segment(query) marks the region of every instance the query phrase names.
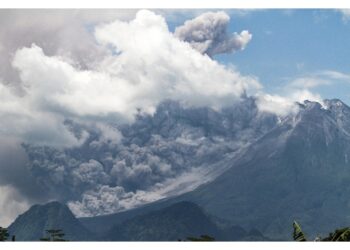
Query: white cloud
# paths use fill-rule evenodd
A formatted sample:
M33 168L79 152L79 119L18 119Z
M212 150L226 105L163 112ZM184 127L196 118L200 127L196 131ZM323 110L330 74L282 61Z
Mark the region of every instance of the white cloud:
M257 105L260 111L265 112L273 113L281 116L285 116L291 113L294 113L298 111L297 106L289 99L281 96L275 95L263 94L261 94L257 96Z
M339 9L341 10L337 10L342 14L342 18L344 22L348 22L350 18L350 9Z
M152 113L159 102L166 99L180 100L190 105L199 106L210 106L217 108L230 104L238 100L245 90L253 92L261 87L257 80L253 77L240 75L236 70L230 69L195 51L186 43L180 41L169 31L164 18L149 11L139 11L134 20L127 22L117 20L111 23L100 25L96 28L95 35L98 42L106 48L113 46L113 55L106 56L101 62L92 69L81 70L63 56L47 56L42 49L36 45L20 49L15 53L12 64L19 72L23 94L18 94L8 86L0 85L3 104L0 110L0 115L5 121L0 127L5 132L16 133L27 140L38 142L61 145L79 145L86 137L79 140L67 129L63 122L65 118L86 119L109 118L113 116L120 119L132 120L135 114L140 111L148 113Z
M317 93L311 91L311 90L321 86L332 85L340 83L350 83L350 75L340 72L332 70L322 70L324 71L319 71L290 80L286 85L284 89L285 95L271 95L263 93L258 94L258 106L261 111L269 112L284 116L298 111L298 108L295 104L295 102L303 103L306 100L319 102L323 106L325 106L322 97Z
M8 83L18 82L17 72L11 67L11 59L16 50L21 47L27 47L34 43L41 47L49 55L59 55L71 58L74 63L84 68L92 67L94 63L104 57L109 52L104 48L97 45L90 33L92 28L96 23L107 22L117 19L126 20L133 18L137 10L116 10L110 9L88 10L62 10L52 9L48 10L26 9L2 9L0 12L0 22L1 26L0 35L0 62L2 66L0 69L0 74L4 79Z
M221 12L206 12L191 20L186 21L183 26L176 27L175 34L178 38L191 44L191 46L200 52L205 53L211 56L222 53L231 53L236 51L243 50L253 37L246 29L240 33L227 34L228 25L230 18L225 12L219 11Z
M338 83L343 83L345 82L350 83L350 75L338 71L330 70L322 70L324 71L319 71L307 74L308 75L301 76L291 80L291 81L287 83L286 88L289 89L312 89L321 86L328 85L332 85Z
M285 96L265 94L261 93L257 95L257 104L260 111L272 113L276 114L280 116L286 116L290 114L296 114L299 109L295 102L302 103L306 100L319 102L323 106L323 100L319 94L315 94L306 89L295 89Z
M0 226L5 227L9 226L19 214L25 212L29 207L31 205L26 202L21 196L16 189L8 185L4 186L0 186L0 212L1 210L0 217Z
M303 88L308 89L316 87L322 85L327 85L331 83L328 80L317 77L301 77L296 79L295 79L288 84L288 87L293 88Z
M0 83L0 95L2 102L0 109L0 117L1 121L0 128L0 136L10 136L16 138L18 138L23 141L28 141L36 143L41 143L58 146L63 145L71 146L80 144L84 139L79 140L69 131L63 123L64 118L61 116L46 112L37 108L36 103L28 96L23 97L15 93L15 91L10 86L6 86Z
M307 90L308 89L304 89L302 90L297 90L291 93L291 94L289 97L289 99L300 103L303 103L305 100L318 102L322 105L323 105L323 101L322 97L318 94L317 93L313 93Z
M343 73L338 71L330 70L325 70L318 73L319 75L327 77L331 79L338 80L343 80L349 82L350 82L350 75L348 74Z

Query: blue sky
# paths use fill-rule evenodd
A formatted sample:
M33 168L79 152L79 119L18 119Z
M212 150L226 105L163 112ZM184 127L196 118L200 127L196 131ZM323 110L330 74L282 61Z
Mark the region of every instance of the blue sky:
M324 98L338 98L350 105L350 80L345 77L334 78L323 75L324 71L333 71L347 75L350 75L349 61L350 51L348 47L350 43L350 24L339 11L333 10L301 9L295 10L277 9L271 10L239 11L225 10L231 17L229 29L231 33L247 30L253 34L253 38L244 51L237 52L233 54L226 54L216 55L215 59L225 64L232 64L242 73L258 77L266 92L274 94L285 94L288 90L288 84L296 79L305 77L325 80L327 82L311 89L312 93L318 93ZM182 24L185 18L169 21L170 30L173 30L175 26Z

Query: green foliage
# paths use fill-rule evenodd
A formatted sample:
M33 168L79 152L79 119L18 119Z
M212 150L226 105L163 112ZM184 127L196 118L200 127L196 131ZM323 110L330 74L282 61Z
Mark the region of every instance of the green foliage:
M324 238L318 238L317 241L350 241L350 228L348 227L344 227L346 228L337 229L333 232L328 234L330 235ZM303 233L299 224L295 221L294 220L293 227L294 228L293 235L293 239L296 241L307 241L307 240L304 233Z
M61 229L48 229L50 230L46 230L47 236L48 237L41 238L40 241L67 241L63 238L64 236L65 235Z
M8 239L9 235L7 228L4 228L0 227L0 241L6 241Z
M293 239L296 241L307 241L307 240L304 233L303 232L299 224L295 221L293 223Z
M322 239L320 240L323 241L350 241L350 228L348 227L345 228L337 229L332 233L329 234L329 236Z
M198 238L194 237L187 237L187 240L190 241L215 241L215 238L212 237L207 235L202 235Z

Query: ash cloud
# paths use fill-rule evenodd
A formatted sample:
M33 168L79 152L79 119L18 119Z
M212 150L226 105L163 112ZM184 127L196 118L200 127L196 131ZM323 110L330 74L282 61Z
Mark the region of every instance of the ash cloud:
M176 28L175 32L175 36L182 40L191 44L191 46L201 53L206 54L212 57L217 54L226 53L232 53L244 49L252 38L252 34L245 30L240 33L228 34L228 25L231 18L224 12L207 12L191 20L186 21L183 25Z
M66 202L77 216L92 216L121 211L163 198L189 191L201 184L212 179L223 170L228 163L223 163L223 155L234 151L255 136L252 132L251 127L247 127L246 134L236 134L228 128L245 126L241 119L248 118L231 116L240 113L230 109L223 111L218 111L208 108L195 108L183 107L179 102L164 102L158 106L156 112L152 115L145 114L138 117L134 123L128 125L110 126L107 131L118 131L119 135L116 141L102 140L103 132L98 125L94 127L70 122L75 131L85 130L89 135L82 145L69 148L60 148L36 145L26 145L25 149L29 157L30 169L39 185L48 192L50 196Z
M25 145L25 150L29 156L30 170L39 185L48 192L49 196L64 201L68 202L73 211L79 216L91 216L120 211L164 197L159 194L161 189L169 185L164 183L190 170L192 166L189 161L189 154L195 153L196 144L189 146L177 142L172 139L166 140L156 135L148 139L146 145L130 143L130 140L134 140L147 135L147 133L118 138L119 142L102 140L104 136L102 130L93 130L89 128L81 128L89 132L89 136L81 146L77 147L61 149L46 146L30 145ZM128 127L128 131L138 131ZM145 122L142 126L149 126ZM116 130L110 127L109 131Z

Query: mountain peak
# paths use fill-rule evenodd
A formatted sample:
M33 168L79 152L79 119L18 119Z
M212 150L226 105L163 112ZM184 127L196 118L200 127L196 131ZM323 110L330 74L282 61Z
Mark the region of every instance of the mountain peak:
M307 111L323 109L325 110L329 110L332 112L337 112L346 110L350 110L350 109L344 102L339 99L326 99L321 102L305 100L301 103L297 103L302 110L306 110Z
M53 201L43 204L37 204L32 206L34 209L34 207L37 208L37 207L40 208L68 208L65 204L61 203L58 201Z
M348 107L345 103L338 99L327 99L323 101L328 110L334 111L338 111L350 110L349 105Z
M325 99L324 102L326 104L339 106L346 105L346 104L339 99L335 98L331 99Z
M65 234L65 238L69 240L87 240L91 239L91 235L89 231L81 225L66 205L56 201L45 204L32 206L29 210L17 217L17 218L9 227L9 231L11 235L16 235L16 239L22 241L36 241L45 236L46 230L53 229L62 229Z
M308 109L321 108L322 106L319 102L306 100L305 99L304 104L307 110Z

